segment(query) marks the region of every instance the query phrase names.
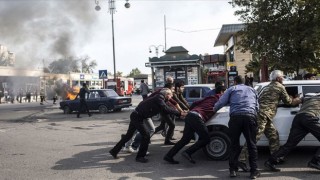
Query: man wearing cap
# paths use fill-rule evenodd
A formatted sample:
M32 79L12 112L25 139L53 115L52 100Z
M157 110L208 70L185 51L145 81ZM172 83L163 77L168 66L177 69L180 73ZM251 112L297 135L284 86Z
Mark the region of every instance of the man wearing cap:
M306 96L303 100L303 103L300 110L296 115L292 122L292 124L287 142L277 151L273 153L269 159L264 163L265 167L272 171L280 171L280 169L276 168L276 165L279 161L281 157L287 156L292 149L309 133L310 133L314 136L320 141L320 125L319 121L320 113L320 94L314 94L309 97L307 93ZM313 156L312 160L308 162L308 167L313 168L320 170L320 147L314 156Z
M89 95L90 92L88 88L87 87L86 83L83 83L82 86L83 86L80 90L80 91L77 96L76 99L79 95L80 101L80 103L77 115L77 118L80 118L80 114L83 107L85 107L87 114L88 112L88 114L90 118L91 114L89 111L86 101L86 93L88 93Z

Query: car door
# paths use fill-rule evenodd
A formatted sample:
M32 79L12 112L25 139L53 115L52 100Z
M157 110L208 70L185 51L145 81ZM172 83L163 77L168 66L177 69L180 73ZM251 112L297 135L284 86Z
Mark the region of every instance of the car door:
M299 110L299 106L297 106L293 107L289 105L285 105L281 100L278 105L277 112L273 120L273 123L279 134L280 143L281 145L285 143L286 142L289 135L292 122L295 115L294 112L296 112ZM285 87L289 95L295 97L293 96L297 96L299 93L299 86L297 85L289 85ZM267 139L264 135L261 139L262 143L264 142L265 143L269 141Z
M90 94L87 95L87 103L89 110L96 110L98 109L97 105L100 98L98 92L95 90L90 90Z

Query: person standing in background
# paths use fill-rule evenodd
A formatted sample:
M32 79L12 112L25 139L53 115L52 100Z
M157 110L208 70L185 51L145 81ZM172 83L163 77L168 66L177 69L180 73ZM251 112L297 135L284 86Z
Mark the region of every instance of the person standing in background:
M141 95L144 101L147 97L148 95L148 87L144 82L144 80L141 80L140 89L139 87Z

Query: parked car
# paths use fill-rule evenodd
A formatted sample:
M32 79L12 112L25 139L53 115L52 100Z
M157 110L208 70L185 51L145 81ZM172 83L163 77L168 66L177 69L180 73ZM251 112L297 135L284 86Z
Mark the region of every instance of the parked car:
M206 124L209 130L211 139L209 144L205 147L203 149L206 155L212 159L217 160L224 160L228 159L231 143L228 134L229 108L229 106L225 106L218 111ZM284 105L284 103L280 102L277 109L277 113L273 120L275 126L279 133L280 143L282 145L286 142L289 135L290 130L293 119L295 115L299 110L299 106L295 106L295 107ZM320 93L320 80L298 80L296 81L284 81L283 83L289 95L293 97L299 95L301 97L308 93ZM310 134L309 134L297 145L302 146L318 146L319 144L318 140ZM264 90L265 86L269 84L269 81L264 83L260 83L254 86L257 91L259 96ZM264 136L257 142L257 146L269 146L268 139ZM242 134L240 141L243 146L245 140Z
M183 95L186 100L190 106L193 102L194 102L199 100L203 98L210 90L214 88L214 84L196 84L192 85L186 85L184 86L184 90Z
M92 110L97 110L101 113L105 113L111 111L111 110L116 111L121 111L123 107L124 108L128 107L132 105L131 103L132 101L131 97L121 97L112 89L92 89L94 90L90 90L90 94L87 95L86 99L89 110L94 111ZM73 112L74 111L78 111L78 109L80 102L79 98L78 98L74 100L69 100L61 101L60 104L60 109L62 109L65 114L69 114Z

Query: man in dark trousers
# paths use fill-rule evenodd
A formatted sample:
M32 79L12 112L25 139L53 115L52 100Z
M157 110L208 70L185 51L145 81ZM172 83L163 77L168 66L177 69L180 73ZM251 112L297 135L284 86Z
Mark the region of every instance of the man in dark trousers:
M192 163L195 163L191 156L195 152L203 147L209 143L210 139L208 130L205 124L205 122L209 120L214 114L213 108L212 108L226 88L222 86L217 86L216 89L216 95L205 97L204 99L194 102L190 108L190 110L187 115L185 119L185 125L182 138L176 143L164 157L164 160L172 164L178 164L179 162L174 160L173 158L184 146L188 144L193 137L195 132L199 135L199 140L182 153L183 157L184 157Z
M298 112L293 120L289 135L287 141L278 151L274 152L271 156L265 163L265 167L272 171L280 171L280 169L276 168L276 164L278 164L280 158L287 156L292 149L309 133L310 133L314 136L320 141L320 125L319 121L320 113L320 94L314 94L308 97L308 93L304 99L303 98L303 103L299 112ZM320 147L318 150L314 156L313 156L312 160L308 162L308 166L316 169L320 170Z
M90 92L88 88L87 87L86 83L81 84L84 86L80 89L80 91L77 96L79 96L80 100L80 103L77 115L77 118L81 118L80 117L81 112L83 108L84 106L86 111L87 112L90 118L91 114L89 111L86 101L86 93L88 93L89 95Z
M249 155L250 173L251 171L250 178L255 179L261 175L257 168L257 150L256 143L257 121L257 111L259 110L258 97L256 91L252 87L244 85L242 76L235 76L234 81L235 85L228 88L218 101L214 106L214 111L217 111L225 105L230 104L230 119L228 124L229 130L229 134L231 142L231 150L229 160L229 165L230 177L236 177L238 169L238 161L239 155L241 151L240 140L240 136L242 132L247 143Z
M117 155L121 149L125 144L125 143L131 139L136 130L138 130L142 137L141 144L138 152L136 158L137 162L145 163L149 160L145 158L150 140L150 135L148 131L144 122L144 119L150 118L155 115L161 112L167 113L169 114L173 114L177 116L184 116L187 114L183 112L181 113L168 106L165 101L166 101L172 98L172 91L164 87L160 92L160 93L141 102L139 104L134 111L130 114L130 123L126 135L122 136L121 140L116 144L114 148L109 151L109 152L115 159L118 158Z

